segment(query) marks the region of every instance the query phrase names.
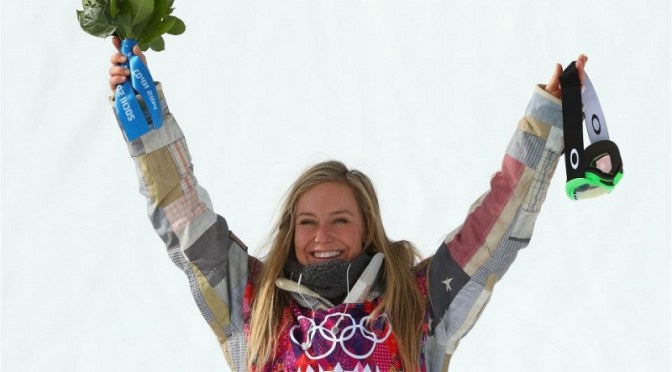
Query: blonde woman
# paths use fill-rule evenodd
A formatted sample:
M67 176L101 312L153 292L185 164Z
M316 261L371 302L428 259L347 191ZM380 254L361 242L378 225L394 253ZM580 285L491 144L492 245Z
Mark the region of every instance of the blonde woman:
M217 338L232 370L281 371L445 371L460 340L471 329L489 299L494 286L515 259L517 251L528 244L550 180L563 149L559 78L562 68L557 65L549 83L536 87L523 119L519 123L502 162L501 170L493 176L490 190L475 202L462 225L448 236L433 256L420 262L418 253L409 242L390 240L385 233L373 184L367 176L334 160L318 164L305 171L291 187L282 206L268 255L263 261L249 256L245 245L231 232L227 221L212 210L207 195L194 178L187 145L178 124L168 108L159 83L158 88L165 124L128 143L139 173L141 190L148 200L150 220L165 243L169 257L188 276L195 301ZM112 90L127 79L128 71L117 65L125 60L119 52L111 57L110 84ZM581 54L576 63L582 77L587 58Z

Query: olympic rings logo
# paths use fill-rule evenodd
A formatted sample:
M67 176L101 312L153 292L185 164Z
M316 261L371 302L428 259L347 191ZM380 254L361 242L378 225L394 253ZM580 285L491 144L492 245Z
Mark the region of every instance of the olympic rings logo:
M303 343L299 342L295 336L295 330L300 329L300 324L294 325L290 330L290 339L296 345L301 346L308 358L312 360L322 359L330 355L336 348L339 344L342 351L352 358L360 360L370 357L374 352L377 345L382 343L388 339L392 332L392 328L388 321L388 329L384 336L380 337L373 332L367 329L366 324L371 318L370 316L362 317L358 323L350 314L344 313L335 313L326 316L319 324L316 324L314 319L303 316L298 317L299 324L308 321L310 325L306 334L308 341ZM371 347L366 353L361 355L350 351L345 347L345 343L357 335L366 338L372 342ZM312 355L310 347L316 334L320 335L322 339L329 343L328 350L318 355ZM335 318L338 317L337 324L344 320L347 325L341 330L336 326L329 329L326 326L330 318ZM384 313L382 316L388 319Z

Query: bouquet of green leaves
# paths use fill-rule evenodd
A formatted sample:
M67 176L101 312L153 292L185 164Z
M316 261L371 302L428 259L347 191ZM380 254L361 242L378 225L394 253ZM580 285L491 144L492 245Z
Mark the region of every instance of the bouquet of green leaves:
M185 31L185 25L183 21L172 15L174 0L82 0L83 10L77 10L77 17L83 30L94 36L104 38L114 35L123 39L135 39L143 52L149 48L158 52L165 48L163 34L179 35Z
M163 122L161 103L154 81L146 65L132 50L138 44L141 50L152 49L159 52L166 47L162 36L166 33L176 35L185 32L185 25L180 19L172 15L174 0L82 0L83 10L77 10L77 16L83 30L96 37L118 36L121 40L121 52L129 59L122 65L130 69L130 80L118 85L115 92L115 107L120 125L128 141L132 141L151 131L160 129Z

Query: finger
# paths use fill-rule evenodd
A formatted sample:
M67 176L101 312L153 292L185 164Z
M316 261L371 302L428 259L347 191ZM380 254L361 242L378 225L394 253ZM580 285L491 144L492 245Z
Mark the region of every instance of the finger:
M109 74L111 77L118 76L129 76L130 72L127 68L123 66L119 66L115 65L116 66L112 66L109 70Z
M584 85L585 79L585 70L583 61L577 60L576 65L577 72L582 86Z
M555 69L548 83L545 88L545 90L553 95L558 98L562 97L561 96L560 79L562 72L562 66L558 63L556 63Z
M115 91L117 86L126 82L127 78L124 76L118 76L118 75L110 78L109 81L110 88L113 92Z
M580 79L581 81L582 84L583 82L583 78L584 72L583 63L579 60L577 60L575 65Z
M584 66L585 66L586 62L587 62L588 58L586 55L582 54L581 53L577 59L577 61L581 61Z
M583 54L582 54L577 58L576 65L577 71L582 85L584 84L585 80L585 66L587 62L588 58L588 57Z
M121 64L126 62L127 58L122 54L118 52L119 53L115 53L111 56L110 61L113 65L116 65Z
M138 45L136 45L135 47L134 45L133 53L141 58L141 59L146 66L147 64L146 58L145 56Z
M113 36L112 41L113 44L118 51L120 51L121 46L121 42L118 36Z
M555 69L549 82L547 85L548 88L557 89L559 89L560 81L560 77L562 73L562 66L558 63L556 63Z

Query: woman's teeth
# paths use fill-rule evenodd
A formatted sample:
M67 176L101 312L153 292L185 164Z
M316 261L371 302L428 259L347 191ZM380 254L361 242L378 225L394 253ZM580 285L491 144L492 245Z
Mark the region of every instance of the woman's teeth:
M338 256L342 252L336 251L328 251L324 252L314 252L314 256L317 258L330 258Z

